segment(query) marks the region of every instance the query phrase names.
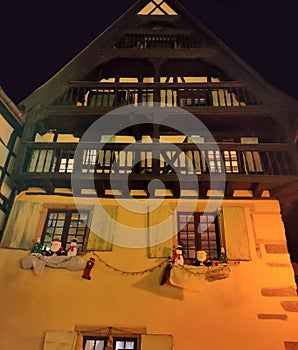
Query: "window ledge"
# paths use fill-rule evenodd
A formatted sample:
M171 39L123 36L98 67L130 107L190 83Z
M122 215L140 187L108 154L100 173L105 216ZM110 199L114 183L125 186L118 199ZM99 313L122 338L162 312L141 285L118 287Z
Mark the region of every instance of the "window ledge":
M171 270L169 282L174 286L186 289L197 290L201 290L203 286L205 281L212 282L212 281L221 280L229 277L231 271L228 264L220 264L222 265L208 267L204 266L190 266L186 265L182 266L173 266Z

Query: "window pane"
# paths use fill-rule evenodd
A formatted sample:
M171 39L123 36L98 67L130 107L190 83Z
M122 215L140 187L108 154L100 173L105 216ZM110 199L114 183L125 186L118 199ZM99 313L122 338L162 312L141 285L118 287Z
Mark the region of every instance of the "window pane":
M135 350L136 348L136 341L134 340L116 340L115 345L115 350L124 350L122 349L129 350Z
M96 343L95 350L104 350L105 344L104 340L98 340L100 341L96 341Z
M86 343L84 350L104 350L105 343L104 340L87 340Z
M126 341L125 348L126 349L135 349L134 344L136 343L133 341Z
M126 348L124 347L125 345L124 341L116 341L116 343L115 350L122 350Z

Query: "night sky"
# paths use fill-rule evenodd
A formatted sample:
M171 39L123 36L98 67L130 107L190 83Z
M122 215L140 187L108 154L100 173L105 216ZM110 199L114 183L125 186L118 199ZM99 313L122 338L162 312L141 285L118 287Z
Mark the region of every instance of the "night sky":
M118 0L78 2L62 1L35 2L28 0L17 3L11 1L1 8L1 17L0 85L13 101L17 104L51 77L111 24L133 4L136 0ZM276 87L298 99L298 76L297 23L295 1L291 0L278 1L252 0L180 0L182 4L210 30L253 68Z

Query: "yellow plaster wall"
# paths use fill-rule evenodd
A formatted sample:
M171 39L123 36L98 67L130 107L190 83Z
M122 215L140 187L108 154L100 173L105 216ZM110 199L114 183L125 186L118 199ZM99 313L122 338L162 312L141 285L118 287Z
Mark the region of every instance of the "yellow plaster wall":
M0 279L2 287L0 291L0 333L2 348L7 350L20 348L34 350L41 350L45 330L74 330L76 325L94 326L107 325L115 327L145 327L148 334L173 334L173 350L189 349L228 350L234 349L263 350L284 350L283 341L298 341L297 327L298 314L286 312L280 305L281 300L298 301L295 295L264 297L261 293L262 288L274 288L294 286L294 278L288 254L268 254L258 237L263 237L264 227L271 227L272 236L265 236L267 242L272 241L285 242L284 230L281 224L275 224L281 220L278 203L272 200L257 201L243 200L222 202L227 206L244 206L252 260L231 263L231 272L228 278L211 282L205 280L201 281L200 290L195 291L175 287L168 284L160 286L159 281L164 268L159 267L148 273L126 274L120 271L139 272L156 266L165 259L147 259L147 249L132 249L114 246L112 252L90 252L84 258L95 257L96 261L91 273L91 281L83 279L81 271L75 272L62 269L46 268L42 274L37 276L30 270L23 270L20 264L21 258L27 256L30 252L11 249L0 249ZM67 197L28 196L20 195L19 199L59 205L73 205L72 199ZM266 320L259 320L257 314L279 314L286 315L287 320L274 319ZM262 217L268 225L255 225L254 216ZM134 221L134 215L126 212L125 222ZM205 208L206 203L199 200L197 208ZM175 207L173 199L170 206ZM112 201L105 199L105 203Z

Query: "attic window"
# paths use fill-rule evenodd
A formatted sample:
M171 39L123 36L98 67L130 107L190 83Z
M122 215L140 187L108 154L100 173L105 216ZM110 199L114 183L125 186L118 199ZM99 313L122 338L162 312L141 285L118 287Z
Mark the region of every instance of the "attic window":
M177 15L177 13L163 0L153 0L147 4L138 14L141 15Z

